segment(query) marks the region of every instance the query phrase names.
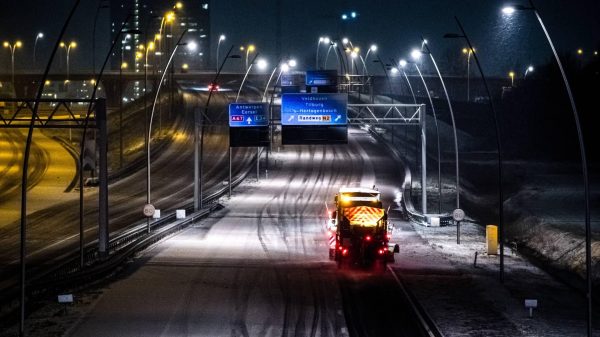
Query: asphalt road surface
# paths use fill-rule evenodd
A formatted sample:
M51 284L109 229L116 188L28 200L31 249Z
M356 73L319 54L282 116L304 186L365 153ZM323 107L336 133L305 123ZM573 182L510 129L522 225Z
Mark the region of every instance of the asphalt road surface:
M349 145L323 146L289 146L279 151L275 148L270 158L269 178L258 183L246 183L237 188L232 199L225 202L225 208L203 221L148 249L128 267L124 275L102 290L102 294L76 326L70 330L69 336L419 336L393 277L388 273L356 267L338 270L334 262L328 260L328 245L324 227L326 216L325 202L332 206L333 197L340 186L355 183L368 186L376 185L382 193L384 205L390 205L403 178L401 168L371 136L362 130L351 130Z

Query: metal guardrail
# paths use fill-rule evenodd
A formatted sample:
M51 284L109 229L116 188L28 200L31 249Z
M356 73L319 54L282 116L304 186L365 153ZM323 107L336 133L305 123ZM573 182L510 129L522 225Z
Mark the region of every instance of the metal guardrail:
M412 183L411 185L412 177L411 172L408 165L403 165L405 168L405 178L402 187L402 195L401 206L405 215L409 221L422 225L427 226L430 224L430 217L419 212L415 209L412 200ZM369 132L381 142L386 145L396 160L400 162L404 163L398 151L381 135L373 128L369 128ZM439 214L440 226L452 225L454 221L450 214Z

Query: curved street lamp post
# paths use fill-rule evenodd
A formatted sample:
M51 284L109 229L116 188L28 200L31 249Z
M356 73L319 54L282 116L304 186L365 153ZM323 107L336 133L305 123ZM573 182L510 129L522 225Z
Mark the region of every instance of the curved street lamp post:
M563 66L555 47L539 13L532 0L529 0L529 7L521 6L512 6L503 8L503 13L509 15L513 13L517 10L533 11L541 27L550 46L560 71L566 91L568 95L576 127L581 160L584 189L585 209L585 233L586 237L585 244L586 276L586 280L587 294L586 298L587 302L587 335L592 337L592 320L593 316L592 287L592 272L591 237L592 237L590 217L590 196L589 179L584 137L577 109L570 85Z
M430 49L427 41L422 36L423 46L425 49L425 53L429 55L432 62L435 68L443 88L449 108L453 131L454 140L455 156L456 182L456 209L460 209L460 183L459 160L459 156L458 143L457 132L454 113L449 95L442 76L436 62ZM460 222L457 222L457 243L460 243Z
M184 29L176 43L174 48L162 73L162 75L157 87L155 96L151 111L149 123L148 128L148 139L146 151L147 153L147 196L146 205L150 208L154 208L151 203L151 150L150 152L151 144L151 140L152 124L157 101L159 97L161 88L165 78L165 76L179 46L185 45L188 43L182 43L181 41L186 33L187 33L188 29ZM147 217L147 232L150 233L150 217Z
M503 211L503 173L502 169L503 163L503 155L501 137L501 132L498 115L494 105L487 81L478 58L477 53L473 48L471 41L468 37L459 19L455 15L455 19L462 34L458 34L452 33L444 35L444 38L462 38L467 42L469 49L473 51L472 55L480 72L486 92L488 96L490 108L492 112L495 129L497 151L498 169L498 175L497 179L498 183L498 203L499 223L498 221L499 233L500 257L499 280L504 284L504 232L505 234Z

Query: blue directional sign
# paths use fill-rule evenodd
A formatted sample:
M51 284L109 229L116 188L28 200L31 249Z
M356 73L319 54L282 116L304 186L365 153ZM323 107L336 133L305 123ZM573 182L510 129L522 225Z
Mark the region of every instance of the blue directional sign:
M305 125L320 126L347 125L347 106L348 96L344 93L298 94L289 93L291 94L283 94L282 98L281 113L281 121L282 125L290 125L301 126Z
M313 71L306 71L305 85L309 86L337 86L337 70L315 70Z
M229 103L229 126L233 128L236 127L252 127L267 126L269 125L268 112L268 103Z

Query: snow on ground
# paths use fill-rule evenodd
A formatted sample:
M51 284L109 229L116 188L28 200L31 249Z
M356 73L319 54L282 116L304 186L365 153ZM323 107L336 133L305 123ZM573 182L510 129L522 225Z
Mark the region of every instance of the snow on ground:
M401 247L401 252L394 267L409 287L447 336L585 336L585 300L584 295L563 284L531 263L509 247L505 247L505 281L503 285L499 280L499 256L486 255L485 230L479 225L472 223L461 224L461 245L456 244L456 227L425 227L404 223L396 224L395 236ZM530 319L524 305L524 299L538 299L538 307ZM478 255L475 267L474 260L476 251Z

